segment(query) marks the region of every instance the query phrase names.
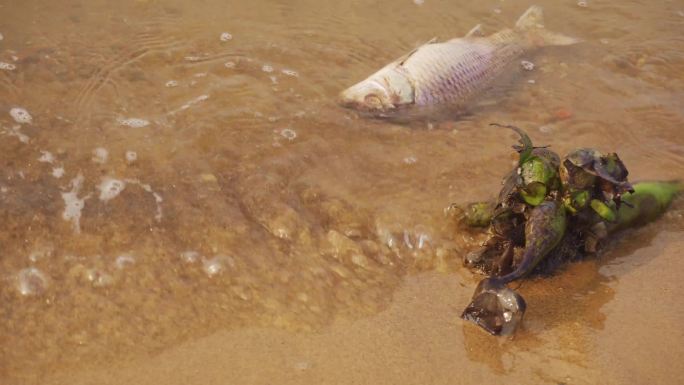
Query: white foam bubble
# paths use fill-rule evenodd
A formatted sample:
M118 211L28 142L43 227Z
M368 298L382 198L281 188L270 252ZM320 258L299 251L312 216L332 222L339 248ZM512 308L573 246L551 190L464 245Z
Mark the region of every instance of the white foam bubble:
M403 162L406 164L415 164L417 162L417 158L414 156L409 156L405 158L404 157Z
M201 73L197 73L193 75L194 77L199 78L205 77L209 74L206 72L199 72Z
M9 113L11 116L17 123L22 124L28 124L32 123L32 117L26 109L19 107L15 107L11 109L10 109Z
M522 68L527 71L531 71L534 70L535 66L535 64L529 61L523 60L520 63Z
M174 80L170 80L165 83L165 86L169 88L176 87L179 85L178 81Z
M98 287L103 287L111 285L114 281L113 277L105 271L100 269L92 268L87 270L85 276L87 280L91 282L93 286Z
M21 127L20 125L16 125L8 129L7 128L3 128L1 132L9 136L18 137L19 141L25 144L29 144L30 138L26 135L21 132Z
M227 68L232 69L236 67L236 63L232 61L228 61L224 63L224 66Z
M280 135L285 138L291 141L295 139L297 137L297 133L293 129L287 128L280 130Z
M134 128L139 128L144 127L150 124L150 122L144 119L138 118L128 118L124 119L118 119L119 124L126 126L128 126Z
M197 104L207 100L209 99L209 95L205 94L203 94L189 101L178 108L167 113L167 115L172 115L184 110L185 110Z
M109 154L108 150L102 147L97 147L99 148L95 148L92 152L92 161L96 163L103 164L107 162Z
M298 72L290 69L282 69L281 72L286 75L288 76L295 77L299 77L299 76Z
M270 73L274 71L274 69L271 65L265 64L262 67L262 71L268 73Z
M46 275L36 268L31 267L20 270L16 278L16 288L19 293L24 296L29 296L40 295L47 289L49 282Z
M63 167L56 167L52 169L52 171L51 175L54 177L59 179L60 178L65 174L65 171Z
M41 155L38 159L39 162L49 163L52 164L55 160L55 159L54 155L50 152L41 150Z
M203 269L207 275L211 277L221 273L227 268L225 267L233 268L235 267L235 263L232 257L220 255L213 258L209 259L203 261Z
M100 191L99 199L104 202L108 201L116 197L125 189L126 185L124 181L116 179L109 177L103 177L101 183L97 187Z
M3 70L12 71L16 69L16 65L9 63L0 61L0 70Z
M77 197L82 186L84 178L82 174L79 173L75 178L70 181L72 188L72 190L68 192L64 192L61 194L65 204L65 208L62 216L64 220L72 222L72 226L75 233L80 233L80 222L81 212L84 207L86 201L89 197L89 195L82 198Z
M138 156L136 152L134 151L129 151L131 150L125 152L125 158L128 163L134 163L138 158Z
M3 34L1 32L0 34L0 40L1 42L4 38Z
M588 7L588 1L582 0L581 0L577 2L577 4L579 7L583 7L584 8Z
M181 260L186 263L194 263L198 261L200 257L200 256L199 252L193 250L189 250L181 253L180 256Z
M423 5L425 0L413 0L414 4L419 5L417 6Z
M43 247L37 249L33 251L29 254L28 259L32 262L36 262L47 257L51 256L55 248L51 247Z
M131 266L135 264L136 260L134 256L130 254L121 254L116 258L115 262L115 266L119 269L123 269L129 266Z
M213 259L205 260L203 263L203 269L208 276L214 276L222 272L225 268L222 262L216 258L211 258Z
M220 40L224 42L229 41L233 39L233 37L230 33L226 32L222 32L220 36Z

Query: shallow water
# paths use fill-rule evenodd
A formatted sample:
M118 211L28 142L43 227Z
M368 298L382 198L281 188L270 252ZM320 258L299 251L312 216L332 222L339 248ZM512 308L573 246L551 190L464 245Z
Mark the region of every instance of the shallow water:
M364 119L335 105L336 93L431 37L458 37L480 22L487 33L509 26L530 5L526 2L408 1L202 1L116 1L0 2L0 121L0 380L3 384L46 383L476 383L674 383L684 375L681 290L684 203L680 201L658 222L623 235L598 259L571 265L551 278L530 280L520 290L530 304L524 327L512 340L492 338L458 318L479 278L460 267L461 257L478 241L456 230L444 211L446 206L494 196L502 175L511 167L513 135L487 125L491 122L512 123L527 129L537 144L547 144L560 153L582 145L620 153L634 180L684 178L684 5L677 2L567 2L543 1L547 28L584 39L579 46L543 49L523 57L536 65L532 72L517 68L490 94L498 103L477 107L462 119L402 124Z

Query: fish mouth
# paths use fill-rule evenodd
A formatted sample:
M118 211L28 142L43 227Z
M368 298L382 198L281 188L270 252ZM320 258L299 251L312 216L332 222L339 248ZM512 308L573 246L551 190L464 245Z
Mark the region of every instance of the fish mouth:
M395 109L394 107L380 106L371 106L364 102L348 97L343 91L339 96L337 102L341 107L359 112L365 114L378 116L382 117L394 111Z

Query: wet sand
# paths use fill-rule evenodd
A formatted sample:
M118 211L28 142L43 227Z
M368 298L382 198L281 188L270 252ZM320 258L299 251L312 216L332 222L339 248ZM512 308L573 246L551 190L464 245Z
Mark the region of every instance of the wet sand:
M674 232L658 229L652 226L609 252L602 263L583 262L570 266L563 273L548 280L531 280L522 289L531 306L527 324L514 338L494 338L455 317L469 298L473 279L456 274L425 273L409 277L396 292L390 307L377 315L357 320L341 319L317 333L291 333L270 328L247 328L236 331L225 331L181 345L157 355L139 358L135 362L58 378L49 383L91 384L146 384L153 383L176 384L198 383L303 384L459 384L508 382L534 384L676 384L683 368L678 356L681 352L682 332L677 330L681 307L663 308L662 303L676 304L683 286L678 273L668 268L677 263L684 242Z
M334 104L337 93L429 38L460 36L481 22L487 34L511 25L530 4L522 2L408 1L403 2L263 1L244 3L137 0L113 3L76 1L0 3L0 159L0 383L470 383L675 383L684 373L678 361L684 341L679 323L684 307L680 303L684 218L681 198L662 220L620 236L598 259L569 265L553 276L529 280L520 290L530 304L523 328L512 340L491 337L458 318L480 277L461 268L461 259L482 237L460 231L443 211L448 205L495 197L502 176L512 167L514 135L489 126L491 122L515 124L528 130L536 145L549 145L560 154L585 145L620 153L633 181L684 179L684 34L684 7L674 2L588 2L588 7L542 0L547 28L583 39L582 45L542 49L521 58L536 63L533 72L515 67L489 95L497 103L474 107L470 115L403 124L363 118Z

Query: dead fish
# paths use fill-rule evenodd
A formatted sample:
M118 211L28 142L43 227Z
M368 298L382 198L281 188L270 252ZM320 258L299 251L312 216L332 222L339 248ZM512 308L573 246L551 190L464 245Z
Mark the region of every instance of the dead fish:
M463 112L476 96L489 87L494 80L505 71L507 67L523 54L538 47L556 45L569 45L579 42L574 38L546 30L543 25L543 12L539 6L532 6L518 19L513 29L505 29L487 37L479 36L479 24L464 37L438 43L434 39L389 64L363 81L343 91L340 96L340 101L343 106L379 116L390 116L394 112L421 109L434 111L435 107L446 108L457 113Z

